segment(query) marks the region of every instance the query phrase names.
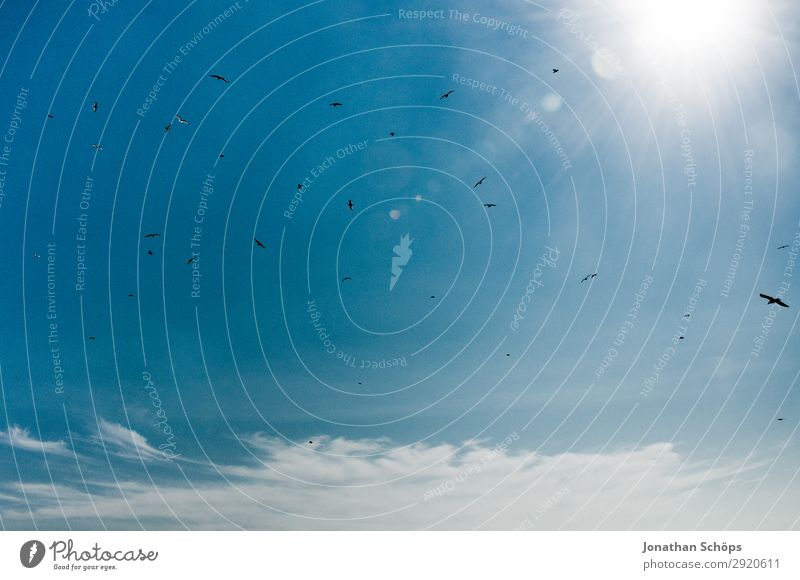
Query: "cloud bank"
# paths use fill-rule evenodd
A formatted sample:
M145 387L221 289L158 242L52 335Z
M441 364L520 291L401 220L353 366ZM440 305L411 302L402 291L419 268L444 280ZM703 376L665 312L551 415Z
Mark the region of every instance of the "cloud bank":
M6 484L0 498L6 527L30 526L31 512L38 525L63 528L67 519L74 529L97 527L99 520L110 529L318 529L322 530L427 529L694 529L700 520L704 529L789 529L796 526L797 486L776 486L771 494L768 463L751 459L711 465L687 460L671 443L658 443L635 449L619 449L612 452L544 454L522 449L515 434L493 445L483 441L468 441L463 446L420 444L398 447L388 440L356 440L312 436L313 445L293 444L256 434L243 439L254 459L236 464L191 463L192 476L184 469L188 464L178 460L169 464L176 473L168 478L153 471L138 477L86 481L86 485ZM161 455L139 435L117 424L102 422L101 429L106 444L123 450L138 468L153 467L148 461ZM130 451L137 448L144 461Z

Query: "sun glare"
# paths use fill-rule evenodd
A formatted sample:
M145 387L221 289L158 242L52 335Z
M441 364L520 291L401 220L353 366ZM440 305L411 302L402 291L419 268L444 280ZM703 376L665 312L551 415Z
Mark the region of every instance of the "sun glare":
M696 55L705 51L724 51L733 47L739 42L747 24L746 3L742 0L641 0L636 3L638 40L640 44L656 52L661 56Z

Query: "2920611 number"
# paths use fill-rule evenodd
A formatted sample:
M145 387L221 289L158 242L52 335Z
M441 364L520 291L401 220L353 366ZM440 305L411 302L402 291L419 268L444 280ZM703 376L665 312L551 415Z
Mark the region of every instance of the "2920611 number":
M731 568L745 568L749 569L766 568L779 568L779 559L760 559L743 558L739 559L735 559L731 561Z

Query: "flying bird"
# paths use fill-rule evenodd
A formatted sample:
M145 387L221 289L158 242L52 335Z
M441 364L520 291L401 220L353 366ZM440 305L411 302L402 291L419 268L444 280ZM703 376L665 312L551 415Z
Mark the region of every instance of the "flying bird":
M227 79L220 75L215 74L211 74L210 77L224 82L226 83L230 82Z
M679 339L679 340L683 340L685 338L684 336L680 336Z
M348 276L347 276L343 278L342 277L342 282L349 280L352 280L352 278Z
M153 238L160 237L160 234L158 233L149 233L151 234L147 234L143 237L148 238Z
M48 118L55 118L53 114L49 113L47 115Z
M189 125L189 122L183 118L179 115L175 115L175 117L181 125L182 124Z
M223 158L225 157L224 153L220 153L219 158Z
M597 276L597 273L592 274L588 275L581 280L581 283Z
M303 187L304 186L300 183L298 183L297 186L297 190L301 190Z
M153 254L152 250L148 250L147 254L152 256Z
M477 181L473 187L474 188L475 188L479 185L481 185L486 178L487 177L482 177L478 182Z
M164 129L165 133L167 133L171 130L172 126L171 124L167 124Z
M553 68L552 71L554 75L556 73L559 72L559 69L557 69Z
M692 316L688 313L686 314L684 314L683 317L688 317Z
M254 241L258 247L266 249L266 246L256 238L252 238L254 239Z
M37 252L33 252L33 257L38 259L40 256Z
M88 339L89 340L95 341L97 339L93 336L89 336Z
M98 144L92 144L91 147L97 151L102 151L103 149L102 145Z
M197 257L196 256L192 256L194 257L189 258L186 262L187 265L191 264L196 261Z
M768 300L768 305L772 304L776 304L782 307L788 308L789 306L785 303L779 298L775 298L764 294L759 294L759 296L763 298Z
M128 294L128 297L134 297L134 294Z
M435 295L431 295L430 297L431 299L435 299Z
M440 96L440 100L442 99L449 98L449 97L454 91L455 90L450 90L444 94Z
M778 250L786 248L790 246L789 244L784 244L786 245L782 245L776 248Z
M92 106L92 108L93 112L97 112L98 108L98 102L94 102Z
M393 132L391 132L389 133L390 137L394 137L395 135L395 133Z
M485 203L484 206L488 208L495 207L496 207L496 204L492 203Z
M782 418L777 418L777 421L782 421L785 419L781 417Z
M347 204L350 210L352 211L354 206L352 200L348 200L348 204Z
M343 103L339 102L333 102L328 105L334 108L338 107L343 106Z

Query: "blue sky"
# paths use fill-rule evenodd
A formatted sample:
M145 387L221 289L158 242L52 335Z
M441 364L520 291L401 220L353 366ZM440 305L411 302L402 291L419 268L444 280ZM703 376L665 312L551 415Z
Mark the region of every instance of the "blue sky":
M0 218L6 248L0 317L0 524L6 529L392 529L797 528L797 275L800 228L797 192L798 37L789 2L742 0L733 11L715 11L715 0L676 4L607 2L542 3L240 2L45 6L1 3L0 128L5 140ZM391 289L393 250L407 234L411 253ZM766 305L761 293L781 295L791 308Z

